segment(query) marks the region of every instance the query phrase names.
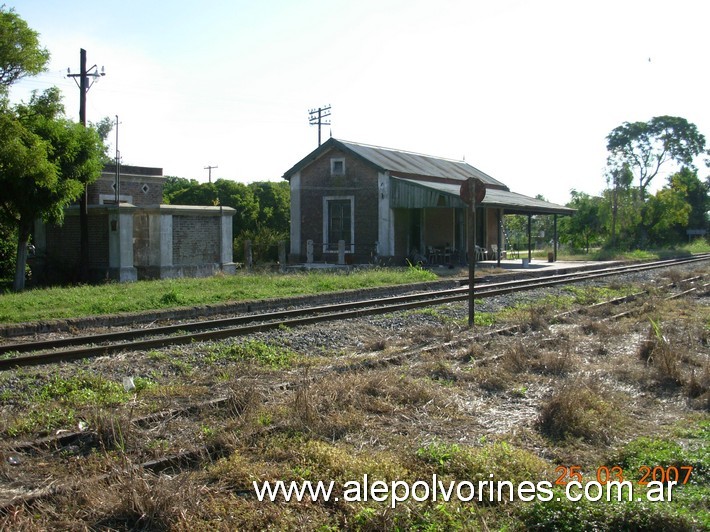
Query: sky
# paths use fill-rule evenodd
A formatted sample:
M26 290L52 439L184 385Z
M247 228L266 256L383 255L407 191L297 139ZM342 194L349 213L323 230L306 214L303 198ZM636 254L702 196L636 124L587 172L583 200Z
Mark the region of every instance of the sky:
M680 116L695 124L701 133L710 136L710 108L708 104L707 23L710 18L710 2L703 0L536 0L204 0L200 3L181 0L62 0L11 0L6 3L40 35L40 43L52 54L48 72L19 82L11 91L13 101L27 101L32 91L60 87L69 118L79 119L79 88L66 72L79 73L80 48L87 49L88 67L105 68L106 75L94 82L87 95L88 122L118 117L118 146L123 164L163 168L163 174L208 181L208 166L213 166L212 177L243 182L274 181L318 146L318 130L309 123L309 109L331 106L330 126L323 126L323 136L465 161L519 192L563 204L569 201L571 189L597 195L605 188L606 136L624 122L645 121L660 115ZM109 137L109 155L116 155L116 127ZM656 189L665 183L657 176Z

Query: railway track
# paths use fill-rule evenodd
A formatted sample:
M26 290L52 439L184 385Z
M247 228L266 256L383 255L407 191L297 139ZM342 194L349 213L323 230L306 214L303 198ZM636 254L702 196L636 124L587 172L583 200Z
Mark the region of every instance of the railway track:
M296 327L315 323L398 311L465 300L468 296L468 286L454 289L340 303L226 318L101 334L67 337L67 338L5 344L0 347L0 371L5 371L18 367L33 366L107 355L126 350L147 350L202 341L218 340L283 327ZM475 288L475 299L497 296L514 292L584 281L622 274L683 265L710 260L710 253L686 258L665 260L606 268L590 271L551 275L530 279L524 279L480 285Z
M101 475L91 479L92 482L128 474L132 471L143 470L159 474L165 471L174 473L197 467L201 467L217 458L229 454L229 449L221 444L202 445L181 452L160 457L152 460L137 462L128 470ZM99 436L91 431L86 432L66 433L56 436L16 445L4 450L16 453L41 453L40 449L55 450L79 444L98 449ZM150 427L164 419L197 414L213 409L226 408L233 397L223 396L204 402L184 406L178 409L158 412L128 421L132 426ZM322 374L311 374L310 378L323 378L334 373L354 372L360 369L376 367L391 364L399 365L406 359L414 358L425 352L441 348L438 346L427 345L414 347L396 355L385 359L369 359L354 363L343 364L330 367ZM4 515L21 505L28 505L62 493L68 493L73 489L71 485L52 485L47 488L34 491L30 494L18 496L0 503L0 515ZM473 336L477 340L493 335L508 334L513 330L490 330ZM594 306L619 304L643 294L639 293L625 298L619 298L601 303ZM281 383L270 386L271 392L294 388L294 382ZM448 346L461 346L472 341L472 337L449 342ZM707 289L707 283L701 286L685 290L681 294L687 294ZM696 281L697 277L682 280L681 283ZM617 319L623 315L618 314L609 319ZM44 453L41 460L45 460Z

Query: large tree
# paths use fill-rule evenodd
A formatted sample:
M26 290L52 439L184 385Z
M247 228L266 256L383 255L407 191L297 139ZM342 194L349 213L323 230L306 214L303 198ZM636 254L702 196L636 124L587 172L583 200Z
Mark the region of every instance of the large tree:
M682 233L687 227L689 216L692 210L681 191L668 187L664 187L649 198L646 214L646 222L649 228L650 243L657 246L672 246L683 242Z
M27 246L35 219L41 218L49 222L60 223L63 218L63 208L79 197L84 189L85 184L94 180L100 175L104 146L97 131L92 128L86 128L65 118L58 89L52 88L39 95L35 93L28 104L21 104L12 109L5 105L0 113L0 189L3 193L0 205L0 215L5 222L14 223L18 230L18 241L14 290L24 289L24 277L27 254Z
M688 217L687 226L682 229L709 229L710 195L710 177L702 182L697 175L697 171L685 167L668 178L668 186L673 190L681 194L691 209Z
M56 187L58 181L56 167L48 161L48 146L44 141L23 126L12 111L6 108L0 112L0 188L3 192L0 201L0 216L4 224L16 225L18 237L14 290L21 290L24 286L25 267L27 255L27 245L30 235L35 214L39 214L35 209L45 200L52 197L52 192Z
M7 158L11 150L17 152L22 151L21 146L17 144L13 146L6 142L7 138L1 136L11 134L18 141L16 126L7 114L8 110L6 101L9 88L12 84L26 76L34 75L44 71L49 60L49 52L40 46L39 42L38 33L29 28L26 22L18 16L12 8L8 8L4 5L0 5L0 109L2 126L0 130L0 149ZM10 253L11 246L10 237L14 246L17 228L14 220L7 220L0 211L0 233L3 237L0 261L4 265L11 261L15 263L15 252ZM31 151L38 148L31 148L32 141L25 136L24 143L26 148ZM8 172L8 168L0 167L0 172ZM5 201L0 199L0 204ZM7 269L3 266L2 271ZM31 158L29 154L24 155Z
M629 193L633 180L633 173L627 163L623 163L619 166L608 168L607 177L607 183L611 188L605 193L604 197L611 197L610 215L609 217L611 222L609 230L611 237L609 244L614 249L617 245L617 223L620 219L619 214L620 207L623 208L625 199L633 198L633 194ZM600 207L600 213L605 212L603 203Z
M607 148L609 152L609 167L618 169L626 165L638 180L639 198L641 202L645 201L648 187L665 163L672 162L692 168L694 159L705 152L705 137L699 133L695 125L680 117L668 116L653 117L649 122L627 122L614 129L607 137Z
M5 93L12 84L23 77L37 74L44 71L49 60L49 52L39 45L38 33L29 28L26 22L18 16L12 8L8 9L2 4L0 10L0 92Z
M602 241L605 231L601 213L603 198L591 196L585 193L571 190L572 200L566 205L576 210L572 216L563 218L560 222L560 241L576 248L584 248L588 254L590 246L598 244Z

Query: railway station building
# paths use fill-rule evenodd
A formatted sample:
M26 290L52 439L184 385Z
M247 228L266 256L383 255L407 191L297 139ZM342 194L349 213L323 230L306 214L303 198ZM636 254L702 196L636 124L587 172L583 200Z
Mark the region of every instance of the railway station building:
M428 264L464 264L470 259L502 258L510 247L504 236L504 214L545 215L570 215L573 209L513 192L506 185L465 162L351 142L331 138L285 172L283 178L289 181L291 194L290 263L320 262L337 263L344 243L345 263L370 263L374 255L393 264L405 264L405 259L416 257L424 258ZM476 210L475 238L476 248L471 252L468 242L467 205L460 197L461 185L470 178L476 178L485 184L486 195Z

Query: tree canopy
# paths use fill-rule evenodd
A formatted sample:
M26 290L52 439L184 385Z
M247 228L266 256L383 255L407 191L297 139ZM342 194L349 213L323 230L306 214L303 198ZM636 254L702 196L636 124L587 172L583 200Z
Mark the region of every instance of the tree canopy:
M64 207L79 197L84 189L84 185L93 181L100 175L104 146L97 131L92 128L86 128L65 118L58 89L52 88L41 94L34 93L29 103L17 105L14 109L5 106L0 113L0 188L3 192L0 204L0 214L3 222L15 224L18 232L17 264L14 285L15 290L23 289L27 246L34 220L39 218L53 222L62 222Z
M627 122L614 129L607 137L607 148L609 152L609 167L620 168L626 165L637 177L641 201L645 198L648 186L664 164L670 161L692 168L694 159L705 151L705 137L699 133L695 125L680 117L668 116L657 116L646 122Z
M0 8L0 92L5 92L13 83L26 76L35 75L44 71L49 60L49 52L40 46L38 33L32 30L23 19L18 16L12 8L8 9L3 4Z
M604 232L601 213L602 198L591 196L582 192L571 190L572 200L566 205L577 210L573 216L563 218L560 222L560 242L569 244L574 248L584 248L587 254L591 245L596 245L601 242Z

